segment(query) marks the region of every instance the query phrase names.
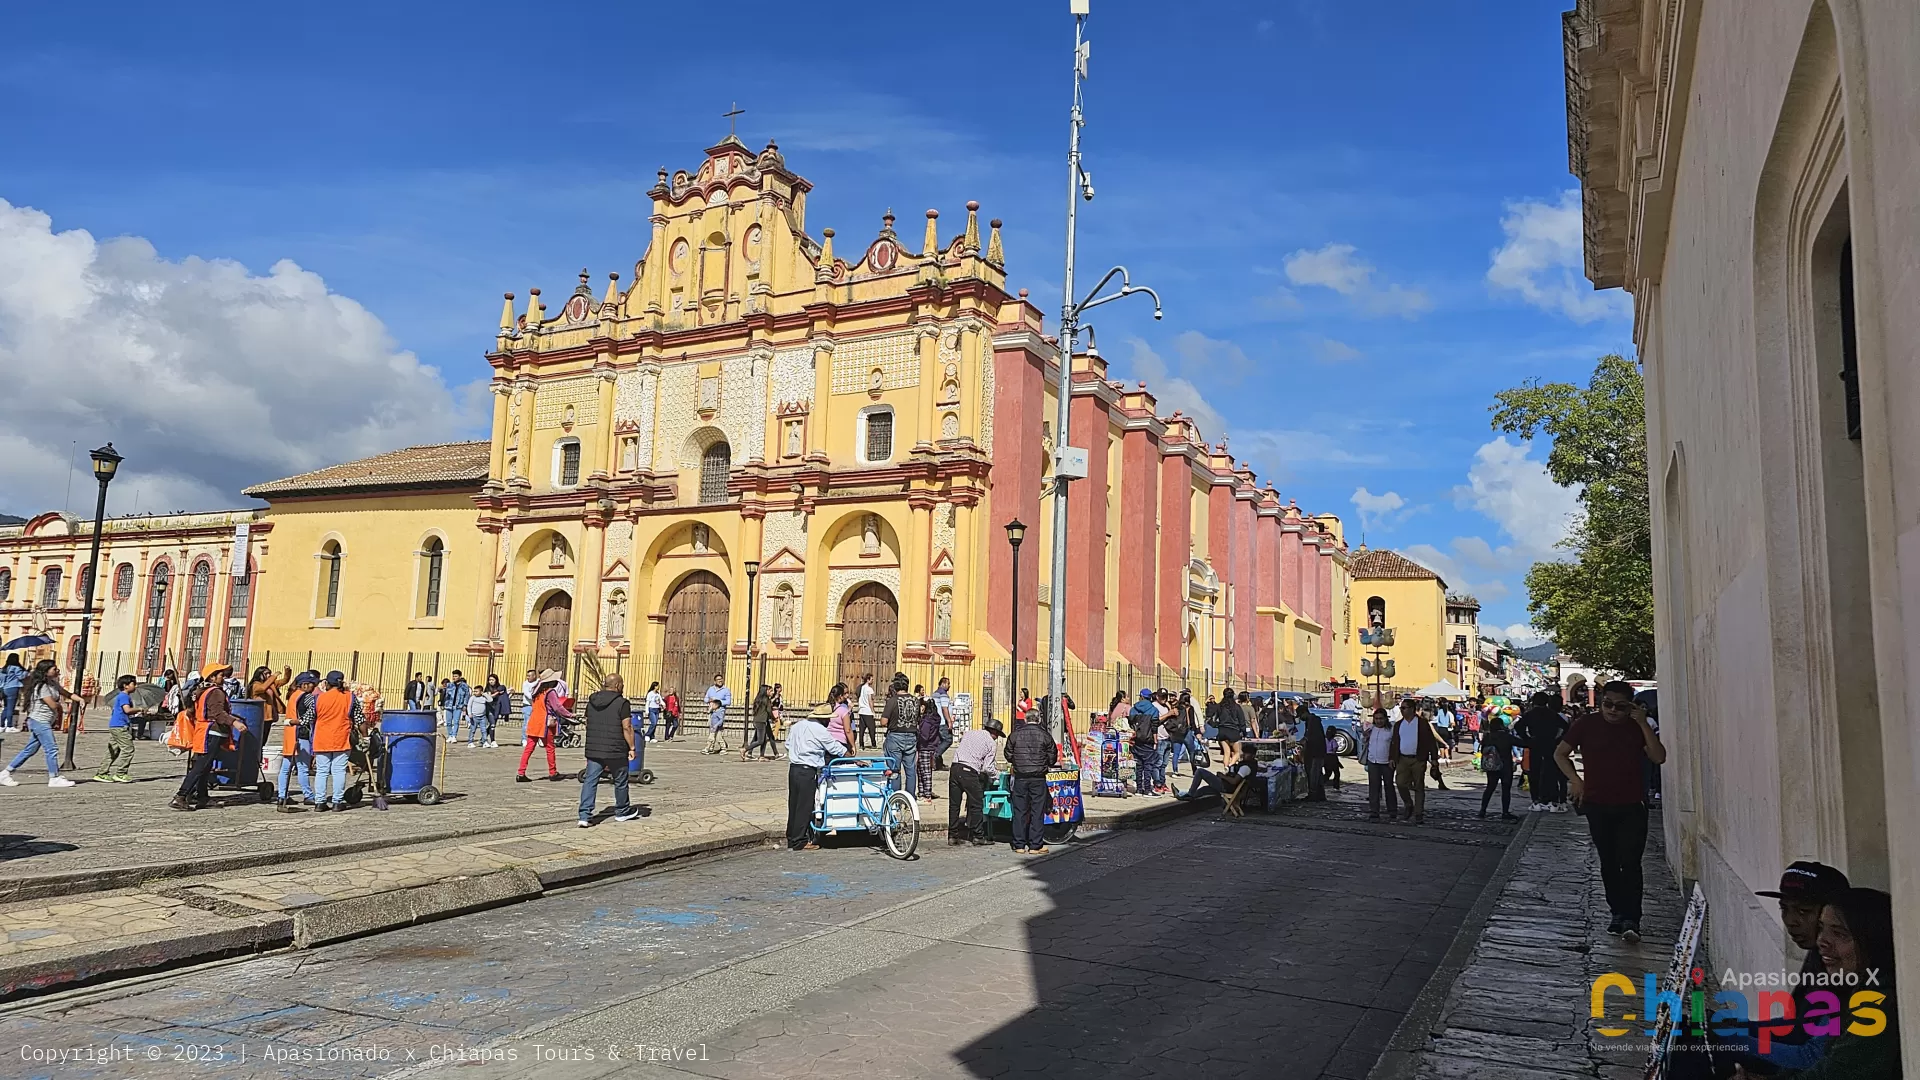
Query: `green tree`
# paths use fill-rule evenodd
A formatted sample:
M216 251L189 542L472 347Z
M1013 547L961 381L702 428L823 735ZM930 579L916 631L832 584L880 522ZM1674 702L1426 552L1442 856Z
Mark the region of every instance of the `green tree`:
M1546 468L1556 483L1575 488L1584 513L1562 545L1572 560L1535 563L1526 576L1532 624L1574 659L1586 665L1620 671L1629 678L1650 678L1655 674L1650 511L1646 446L1644 386L1637 365L1619 355L1601 357L1587 386L1534 381L1496 394L1492 428L1530 440L1543 432L1553 441Z

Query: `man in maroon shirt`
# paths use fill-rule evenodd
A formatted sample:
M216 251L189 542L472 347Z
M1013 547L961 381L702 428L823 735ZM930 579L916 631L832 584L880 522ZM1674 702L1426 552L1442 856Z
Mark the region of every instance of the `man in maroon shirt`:
M1587 819L1612 917L1608 932L1638 942L1642 900L1642 862L1648 827L1648 808L1645 802L1644 763L1664 764L1667 751L1650 725L1644 708L1635 703L1631 684L1614 680L1601 688L1598 712L1581 715L1565 733L1554 755L1561 771L1569 778L1570 797ZM1572 761L1575 749L1581 752L1584 778Z

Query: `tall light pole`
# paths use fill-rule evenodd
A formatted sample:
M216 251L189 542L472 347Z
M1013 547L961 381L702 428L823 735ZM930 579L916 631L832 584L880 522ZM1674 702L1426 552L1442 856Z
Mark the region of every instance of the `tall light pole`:
M743 737L743 761L746 745L753 738L753 663L757 644L756 613L757 590L755 581L761 565L759 560L749 559L743 564L749 582L746 669L744 696L746 707L745 733Z
M1019 634L1018 623L1020 604L1019 579L1019 552L1027 526L1016 518L1006 523L1005 528L1012 553L1012 590L1010 642L1011 646L1010 656L1009 715L1011 716L1011 703L1017 695L1019 678L1018 641Z
M1072 365L1081 315L1092 308L1140 291L1154 298L1154 319L1163 318L1159 298L1151 288L1131 285L1126 268L1116 265L1084 299L1075 301L1075 272L1077 256L1077 202L1095 197L1090 175L1081 167L1080 140L1083 125L1082 88L1086 75L1091 46L1084 33L1091 0L1068 0L1075 23L1072 103L1070 112L1069 171L1064 272L1054 456L1054 510L1049 608L1049 700L1054 703L1049 722L1055 740L1061 738L1065 681L1068 530L1067 486L1070 480L1085 475L1084 460L1075 455L1075 468L1068 469ZM1118 275L1122 284L1116 292L1098 295Z
M105 505L108 487L123 459L109 443L90 452L94 472L99 486L89 560L83 594L83 617L80 633L76 669L72 678L72 690L79 695L87 668L96 583L99 577L99 560L102 540ZM63 770L73 769L79 723L68 723Z

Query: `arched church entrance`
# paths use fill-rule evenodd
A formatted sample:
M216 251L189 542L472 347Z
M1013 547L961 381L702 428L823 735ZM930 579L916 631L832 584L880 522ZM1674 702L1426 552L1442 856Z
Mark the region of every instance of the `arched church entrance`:
M895 670L897 661L898 615L897 603L891 591L881 584L870 582L855 588L847 597L844 607L842 642L839 661L839 679L852 687L862 674L873 673L877 692L884 692L886 683Z
M566 674L571 632L571 597L565 592L555 591L542 601L538 612L534 664L535 668L542 671L550 669Z
M730 612L730 597L724 582L712 572L698 571L687 576L676 588L666 605L667 616L662 681L664 688L678 691L683 700L698 701L715 675L725 671L728 657L728 631Z

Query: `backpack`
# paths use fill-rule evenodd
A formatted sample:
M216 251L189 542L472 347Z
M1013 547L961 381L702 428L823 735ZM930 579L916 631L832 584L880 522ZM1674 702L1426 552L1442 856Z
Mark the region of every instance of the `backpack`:
M1184 740L1189 732L1189 724L1186 711L1183 707L1176 706L1166 720L1164 724L1169 737L1176 741Z
M1133 706L1128 715L1133 734L1133 741L1138 744L1151 745L1155 740L1155 729L1159 726L1160 719L1157 707L1149 699L1141 699Z

